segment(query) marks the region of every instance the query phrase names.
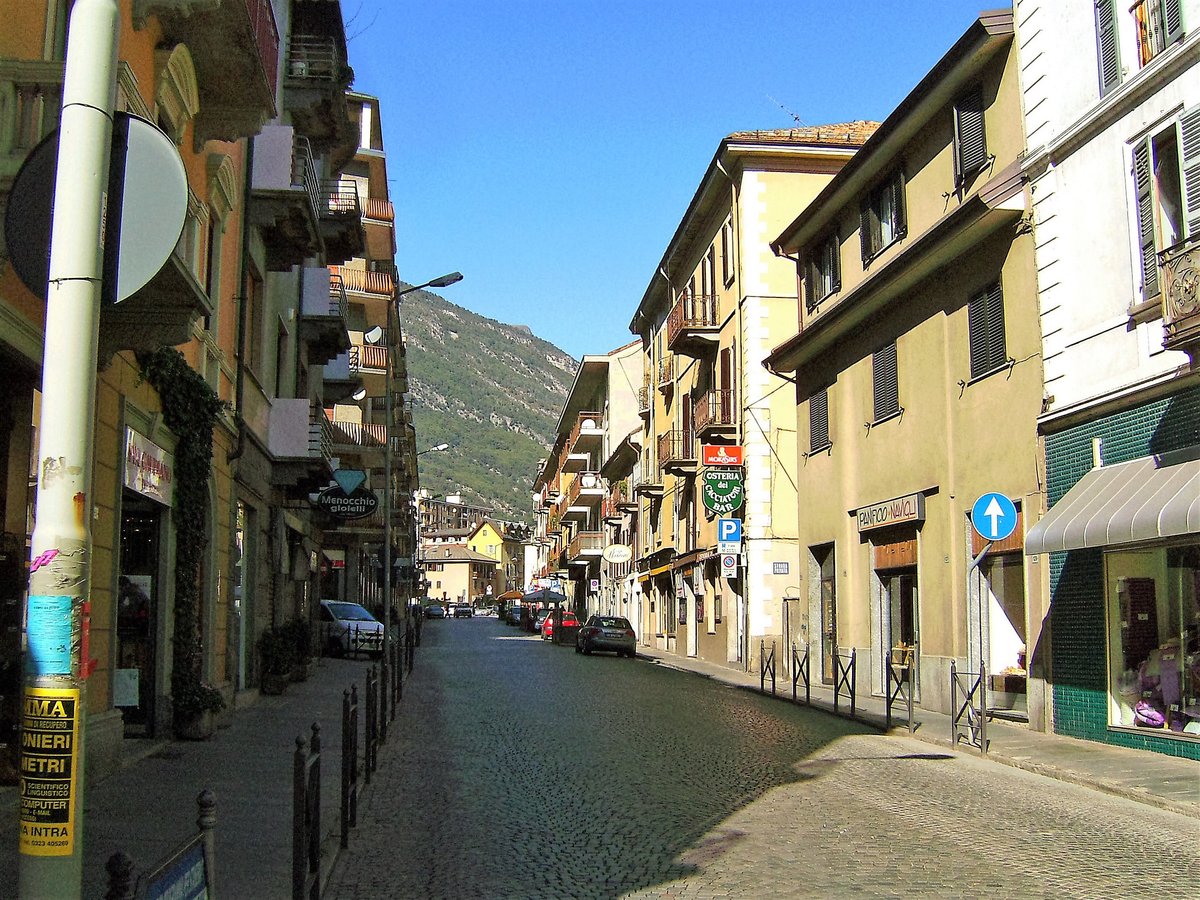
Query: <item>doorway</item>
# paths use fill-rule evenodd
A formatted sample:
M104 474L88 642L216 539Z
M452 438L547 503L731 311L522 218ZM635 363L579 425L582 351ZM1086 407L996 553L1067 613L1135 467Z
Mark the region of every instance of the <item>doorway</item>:
M165 593L159 583L159 567L164 507L145 497L127 490L122 493L120 571L118 578L117 614L117 659L114 677L114 705L123 711L125 737L149 737L154 736L158 656L157 636L160 619L160 602Z
M820 617L821 678L823 684L833 684L835 676L835 665L838 646L837 624L836 571L834 544L813 548L813 558L818 570Z
M881 672L883 685L887 685L888 663L896 654L904 655L911 650L912 666L917 667L917 649L919 635L917 571L915 567L878 573L883 589L884 612L886 617L884 635L888 642L881 653L882 667ZM919 669L913 676L919 675Z

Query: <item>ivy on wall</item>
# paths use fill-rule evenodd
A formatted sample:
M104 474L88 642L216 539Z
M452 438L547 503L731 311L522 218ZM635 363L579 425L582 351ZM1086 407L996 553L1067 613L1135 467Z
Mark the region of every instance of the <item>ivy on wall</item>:
M174 630L171 686L174 723L177 728L206 711L217 711L225 705L219 691L202 681L203 658L200 634L200 581L207 539L208 482L211 470L213 431L224 405L202 376L188 364L183 354L173 347L164 347L152 353L136 354L145 380L159 393L164 421L176 437L174 501L172 517L176 532Z

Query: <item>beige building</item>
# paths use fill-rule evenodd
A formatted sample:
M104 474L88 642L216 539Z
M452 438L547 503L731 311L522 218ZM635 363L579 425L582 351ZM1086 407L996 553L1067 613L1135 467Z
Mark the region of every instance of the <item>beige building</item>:
M783 599L798 583L795 404L789 386L760 365L775 344L795 328L795 266L771 253L769 241L829 182L874 130L874 123L854 123L732 134L721 142L647 288L629 328L641 338L646 377L639 399L644 424L630 483L638 501L635 561L640 595L638 631L644 642L666 651L746 668L755 665L760 643L777 640L785 632ZM723 515L744 520L744 552L731 576L722 575L717 554L716 520ZM743 466L704 467L702 446L725 446L727 458L744 451ZM707 478L721 476L724 512L713 512L702 503Z
M977 20L888 118L852 160L771 244L780 258L794 264L800 284L799 329L766 360L768 368L794 380L798 446L793 448L801 561L790 641L811 645L813 671L828 683L856 650L858 692L883 693L888 683L888 662L915 662L918 703L942 711L950 710L951 665L977 673L985 665L996 704L1024 710L1029 670L1046 610L1038 562L1021 554L1024 523L1040 511L1042 481L1036 429L1043 387L1032 236L1027 221L1027 193L1019 165L1025 147L1011 11L999 11ZM994 534L990 521L971 522L972 505L989 491L1005 495L1017 509L1015 535L989 545L977 531ZM1038 692L1030 691L1030 712L1039 716Z
M432 544L426 546L423 555L425 577L429 580L428 597L435 602L452 603L469 603L480 597L498 596L500 592L497 588L497 561L483 553L476 552L463 544Z

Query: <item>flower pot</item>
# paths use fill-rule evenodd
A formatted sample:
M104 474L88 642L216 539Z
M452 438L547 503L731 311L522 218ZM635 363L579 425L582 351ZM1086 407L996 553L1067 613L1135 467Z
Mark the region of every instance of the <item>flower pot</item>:
M289 674L263 673L260 686L260 693L270 695L279 695L283 694L290 680Z
M180 740L206 740L214 734L216 729L214 712L205 711L179 723L174 735Z

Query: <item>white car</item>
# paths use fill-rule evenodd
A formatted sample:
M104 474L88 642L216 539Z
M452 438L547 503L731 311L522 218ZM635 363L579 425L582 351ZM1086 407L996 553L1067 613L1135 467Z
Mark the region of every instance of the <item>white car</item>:
M364 653L376 656L382 654L384 626L366 609L357 603L345 601L322 600L319 615L322 632L322 644L324 652L337 657L353 654Z

